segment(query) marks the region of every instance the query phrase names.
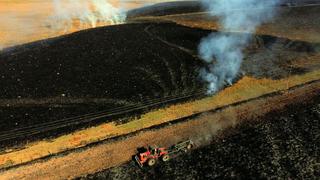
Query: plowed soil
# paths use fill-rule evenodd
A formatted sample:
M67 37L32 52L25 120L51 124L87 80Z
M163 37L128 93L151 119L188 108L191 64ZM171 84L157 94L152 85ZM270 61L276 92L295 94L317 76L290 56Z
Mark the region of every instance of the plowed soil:
M132 162L116 167L80 179L210 179L221 178L225 179L242 178L247 179L248 177L255 178L313 179L317 179L320 175L320 141L319 137L320 131L320 97L319 95L309 102L287 106L279 111L274 111L261 118L259 123L245 123L229 130L228 134L222 137L213 139L210 145L202 147L187 154L183 154L166 163L159 163L153 168L139 169L136 164Z
M264 97L238 105L233 106L185 121L171 125L171 123L165 126L141 131L131 136L126 136L115 141L108 141L104 143L78 150L78 151L60 155L45 160L41 160L18 167L9 169L0 173L0 178L5 179L22 179L20 178L31 179L49 177L52 179L62 179L78 177L97 172L110 167L117 166L125 162L130 161L132 156L136 153L136 148L149 144L159 144L162 146L168 146L181 140L190 138L198 144L208 143L215 135L219 135L223 130L228 129L246 120L263 120L262 116L267 113L285 108L290 108L286 105L301 103L311 101L314 97L318 97L319 87L319 82L316 82L297 87L285 92L268 97Z

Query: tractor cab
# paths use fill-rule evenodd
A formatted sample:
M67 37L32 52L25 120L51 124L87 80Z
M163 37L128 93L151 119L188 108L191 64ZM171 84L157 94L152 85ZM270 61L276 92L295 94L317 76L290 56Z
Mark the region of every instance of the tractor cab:
M156 146L149 146L136 149L138 150L138 154L137 154L133 157L140 167L142 167L146 164L149 166L153 166L159 159L165 162L169 160L171 155L181 152L186 152L192 148L194 144L193 143L191 140L187 140L187 141L180 142L168 148L160 147L162 148L160 148Z
M151 157L156 158L160 155L158 154L162 152L161 151L165 148L159 148L156 146L147 146L149 147L144 147L139 149L138 152L139 150L139 159L143 160L143 159Z
M159 152L159 148L156 146L149 146L148 149L148 151L151 153L149 154L154 156L158 154Z
M169 152L164 148L160 148L156 146L147 146L149 147L144 147L137 150L139 151L138 155L135 156L135 158L137 162L141 167L145 164L148 164L149 166L153 166L156 162L157 159L162 158Z

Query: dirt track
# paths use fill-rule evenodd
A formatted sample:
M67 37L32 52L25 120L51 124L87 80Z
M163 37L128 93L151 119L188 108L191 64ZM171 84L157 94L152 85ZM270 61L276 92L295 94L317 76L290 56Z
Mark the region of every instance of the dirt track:
M197 143L205 143L220 130L233 126L243 120L254 119L271 111L283 108L286 105L306 101L319 93L320 86L320 82L316 82L295 88L277 95L246 102L235 106L231 106L218 111L205 114L197 118L160 128L154 128L153 130L143 131L130 137L124 138L119 141L107 142L58 157L52 157L51 159L40 161L4 171L0 175L0 179L44 179L50 177L50 179L61 179L72 178L94 173L123 163L130 160L132 155L135 153L137 147L147 144L160 144L166 146L181 140L191 138Z
M181 153L176 157L165 163L161 162L157 163L154 167L141 169L137 168L137 164L133 161L94 174L79 178L79 180L132 179L132 180L143 179L248 179L248 177L258 179L317 179L320 175L320 158L319 154L320 150L320 94L308 101L301 103L291 104L280 110L273 111L259 118L259 122L253 121L242 123L233 128L228 129L226 134L221 137L214 137L209 145L197 149L189 153Z

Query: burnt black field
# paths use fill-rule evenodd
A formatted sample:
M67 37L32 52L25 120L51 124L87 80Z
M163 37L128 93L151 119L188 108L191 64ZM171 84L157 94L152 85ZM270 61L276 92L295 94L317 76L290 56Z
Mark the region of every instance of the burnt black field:
M258 179L280 178L287 179L317 179L320 175L320 158L319 154L320 150L320 96L317 96L315 99L307 103L292 105L288 106L281 110L272 112L263 117L228 130L228 135L221 138L213 139L211 144L195 150L187 154L182 154L166 163L159 163L153 168L141 169L133 162L109 169L80 179Z
M139 23L97 28L78 32L60 37L19 46L6 50L0 53L0 116L0 130L4 133L8 131L83 115L103 111L113 110L117 108L143 105L148 100L159 100L171 97L179 97L185 95L195 95L180 100L179 102L188 100L201 97L204 93L204 85L198 77L198 70L206 65L197 56L197 47L201 39L208 35L211 31L189 28L170 23ZM286 68L286 64L300 57L313 53L318 45L314 44L269 36L253 36L252 42L247 49L242 70L242 74L258 78L268 78L277 79L305 72L309 69L298 69ZM62 130L55 130L51 133L47 134L42 133L42 137L64 133L87 126L91 126L112 119L124 118L130 115L138 115L151 109L149 108L110 118L94 118L83 124L72 124L64 126ZM157 107L178 102L174 101L158 105ZM281 53L282 59L276 58Z
M167 2L159 3L153 5L135 9L131 10L127 13L127 17L130 18L145 16L162 16L166 15L179 14L197 12L204 11L204 9L199 1L181 1L173 2L175 1L171 2Z
M106 110L112 110L116 108L143 104L148 100L159 100L170 97L177 97L188 94L198 94L203 91L203 83L198 80L198 69L204 65L200 60L176 48L171 47L146 33L145 29L150 24L128 24L94 29L79 32L46 41L42 41L8 49L0 54L0 79L0 98L4 100L0 102L0 131L6 131L29 126Z
M115 108L142 104L147 99L157 99L180 96L184 94L194 94L203 90L204 84L199 80L198 70L205 66L197 56L197 46L202 38L208 35L210 31L188 28L169 23L155 24L131 24L99 28L75 33L46 41L42 41L20 46L0 53L0 92L0 96L3 100L0 104L0 130L5 131L53 121ZM248 50L266 49L279 44L283 46L290 43L285 50L292 55L288 57L304 55L313 51L313 45L303 42L292 42L288 40L279 40L275 37L267 36L255 37ZM250 63L242 68L247 74L257 77L282 77L288 75L282 66L275 63L264 67L265 71L259 71L259 64L256 59L256 63ZM180 46L189 51L181 51ZM250 60L250 55L246 58ZM284 64L286 60L281 60Z

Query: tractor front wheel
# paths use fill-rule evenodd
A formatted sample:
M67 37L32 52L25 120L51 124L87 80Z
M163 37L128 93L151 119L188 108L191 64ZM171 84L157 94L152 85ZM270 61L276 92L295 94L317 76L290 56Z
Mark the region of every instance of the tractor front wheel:
M150 158L152 159L149 159L147 163L149 165L147 166L151 166L155 165L156 161L154 158Z
M170 158L171 157L167 154L166 154L162 156L162 161L165 162L169 160Z

